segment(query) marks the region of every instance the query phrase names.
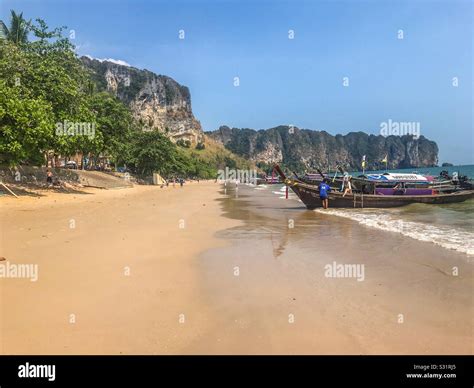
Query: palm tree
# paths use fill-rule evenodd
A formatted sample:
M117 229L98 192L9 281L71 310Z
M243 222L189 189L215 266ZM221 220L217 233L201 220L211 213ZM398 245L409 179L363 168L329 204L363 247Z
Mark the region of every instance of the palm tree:
M17 44L23 43L27 42L27 37L29 30L31 21L27 21L22 17L23 13L17 14L12 9L11 11L10 27L8 28L4 22L0 20L0 39L5 39Z

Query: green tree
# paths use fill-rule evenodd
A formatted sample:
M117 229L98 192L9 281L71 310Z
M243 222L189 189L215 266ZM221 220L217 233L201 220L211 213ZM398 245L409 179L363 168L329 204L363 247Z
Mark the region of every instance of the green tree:
M31 42L27 42L19 46L8 40L0 40L0 79L4 80L6 85L15 89L20 102L37 101L49 106L52 117L51 127L48 132L54 134L41 140L42 144L47 142L47 148L68 157L80 151L85 155L100 152L103 148L103 137L100 130L95 131L94 136L86 136L79 134L71 134L65 135L56 133L55 129L59 125L66 123L81 123L92 126L98 129L97 116L89 106L90 100L90 76L74 52L73 46L67 38L61 37L64 27L50 30L44 21L37 19L35 23L29 26L36 39ZM4 144L8 139L2 139Z
M125 146L131 139L133 123L133 119L130 110L117 98L106 92L102 92L93 94L89 97L89 107L96 117L97 127L103 138L103 146L100 152L113 156L115 160L120 160L122 155L126 152Z
M0 84L0 163L12 165L23 163L41 164L44 159L44 154L48 151L51 140L53 136L53 116L50 105L41 98L33 99L23 99L20 88L8 86L5 81L1 79Z
M127 165L131 166L136 173L143 175L148 175L158 171L161 175L168 176L172 174L187 174L191 167L189 159L179 152L176 146L164 135L157 131L149 131L147 132L137 131L132 134L132 138Z
M0 39L8 40L16 44L26 43L31 24L31 21L26 21L23 17L23 13L18 14L13 10L11 10L10 27L7 26L5 22L0 20Z

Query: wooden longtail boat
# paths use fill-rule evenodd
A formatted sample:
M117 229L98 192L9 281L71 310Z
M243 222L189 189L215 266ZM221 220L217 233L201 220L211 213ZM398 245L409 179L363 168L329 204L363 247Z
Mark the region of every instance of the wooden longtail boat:
M416 195L397 194L385 195L379 192L379 194L365 194L361 192L354 192L343 197L343 193L333 190L329 194L329 203L330 207L341 208L388 208L404 206L412 203L443 204L461 202L474 197L474 190L461 190L450 193L439 192L433 191L433 194L425 195L426 194ZM322 206L317 185L309 184L298 179L288 179L279 166L277 164L274 168L283 180L284 184L291 188L306 206L309 209L314 209Z
M429 195L440 192L453 192L462 189L473 189L474 187L465 185L458 182L456 183L449 179L443 179L425 176L414 173L409 174L403 173L365 174L353 177L341 170L343 174L338 176L336 174L332 177L328 174L320 172L317 174L305 174L302 178L293 172L297 179L305 183L312 185L319 185L325 178L329 180L329 185L334 189L339 190L342 186L344 178L346 175L351 177L351 186L356 191L362 191L367 194L374 194L393 195L393 192L397 190L396 186L403 190L404 194L420 195L424 194ZM369 193L370 188L372 189Z

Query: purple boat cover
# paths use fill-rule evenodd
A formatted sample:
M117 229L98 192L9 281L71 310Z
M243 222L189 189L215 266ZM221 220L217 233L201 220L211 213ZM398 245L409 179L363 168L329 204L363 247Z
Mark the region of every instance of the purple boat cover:
M432 195L434 190L430 189L424 189L408 188L404 189L384 188L376 188L376 192L374 192L378 195Z

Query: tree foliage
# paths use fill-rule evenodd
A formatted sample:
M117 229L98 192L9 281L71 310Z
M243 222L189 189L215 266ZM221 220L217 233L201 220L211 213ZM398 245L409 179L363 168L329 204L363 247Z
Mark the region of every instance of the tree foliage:
M93 160L100 156L108 156L116 166L126 165L140 175L149 175L156 170L165 176L191 176L211 178L216 176L216 167L196 154L189 154L191 143L183 140L177 145L173 143L163 134L157 131L143 132L143 123L133 119L130 109L121 101L106 91L92 71L86 68L76 54L73 45L63 34L66 27L50 29L43 19L37 19L33 22L24 20L22 13L11 12L11 19L8 28L6 23L0 21L0 163L11 165L23 164L46 165L46 155L54 154L68 157L80 154ZM195 148L203 152L205 145L200 144ZM83 128L93 129L86 133L77 130Z
M61 36L62 28L49 31L45 22L37 18L36 24L29 24L29 28L36 40L24 43L20 46L9 40L0 40L0 77L5 85L0 103L0 111L8 112L8 116L2 118L2 136L0 143L2 150L18 150L14 154L2 152L3 162L14 163L22 163L40 162L39 154L51 151L67 156L80 152L84 154L101 151L102 145L102 134L98 130L93 137L74 134L58 134L55 130L58 124L69 123L81 123L97 126L96 115L90 106L89 96L85 87L89 76L76 56L69 41ZM28 121L29 128L24 127L25 123L18 117L13 118L10 110L14 101L17 107L14 114L27 113L33 116L41 115L41 119ZM18 145L12 136L15 131L19 134L28 132L36 141ZM39 148L33 149L30 144L37 144ZM37 107L31 110L32 105ZM8 132L10 136L4 136Z
M22 44L27 42L29 30L30 30L31 22L24 19L23 17L23 13L18 14L13 10L11 10L11 15L10 22L8 28L5 22L0 20L0 39L7 40L16 44Z
M40 163L43 159L44 154L48 149L53 137L53 117L50 106L44 100L36 98L23 99L19 88L8 86L4 80L0 80L0 160L4 163L12 165L27 161L36 164Z
M138 173L142 175L149 175L155 171L165 176L176 174L185 175L190 168L189 161L165 135L157 131L137 131L132 134L128 164Z

